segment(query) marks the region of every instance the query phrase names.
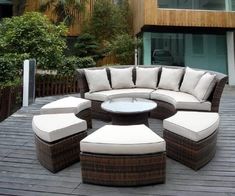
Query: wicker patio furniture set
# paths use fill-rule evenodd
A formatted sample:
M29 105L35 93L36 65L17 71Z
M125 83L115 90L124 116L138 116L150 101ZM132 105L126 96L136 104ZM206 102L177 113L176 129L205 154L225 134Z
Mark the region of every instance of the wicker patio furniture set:
M217 134L219 125L219 117L218 110L223 89L227 81L227 76L216 72L178 67L146 67L121 66L123 67L95 68L78 71L81 98L68 97L46 105L41 108L41 115L34 116L32 124L35 135L37 157L41 164L52 172L57 172L80 159L83 183L88 183L115 186L135 186L161 183L165 183L166 156L176 160L193 169L198 170L210 161L215 155ZM148 116L163 120L163 139L150 129L146 120ZM96 118L107 121L112 120L112 125L106 125L87 136L87 126L91 129L91 118Z

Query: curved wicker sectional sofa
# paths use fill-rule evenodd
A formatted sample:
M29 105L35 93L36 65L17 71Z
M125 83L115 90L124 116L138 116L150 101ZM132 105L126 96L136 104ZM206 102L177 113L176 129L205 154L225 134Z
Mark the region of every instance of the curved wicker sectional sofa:
M221 97L224 87L227 82L228 77L221 73L211 71L203 70L209 73L216 75L216 83L208 99L204 102L196 101L196 97L195 100L192 95L182 92L169 91L158 89L157 90L153 89L138 88L122 89L115 89L107 91L89 93L89 89L84 69L79 69L77 70L79 81L80 93L82 98L88 99L92 101L92 117L100 119L109 121L111 119L108 113L101 109L102 102L106 100L109 96L114 97L126 97L131 96L137 97L148 98L154 101L158 104L157 108L150 113L151 117L159 119L164 119L169 117L173 115L178 111L182 110L191 111L201 111L218 112ZM133 67L132 76L133 81L135 85L136 79L136 68L132 66L116 66L113 68L124 68ZM176 102L177 96L184 96L186 100L188 99L193 100L188 102L182 101L181 102L180 98ZM159 66L160 68L164 67L168 68L177 69L181 69L185 70L185 67L179 67ZM111 85L111 76L109 67L106 68L109 81ZM158 83L161 76L161 68L158 77ZM153 68L153 66L143 66L143 68ZM92 69L104 69L104 67L100 68L89 68ZM163 94L158 95L160 91L164 91ZM181 83L183 79L182 76Z
M151 70L152 66L144 67L148 69L142 69L132 66L120 66L119 69L108 68L92 68L93 70L100 69L99 71L82 70L78 70L79 84L81 97L87 99L91 100L92 117L104 120L111 120L110 115L101 108L102 102L113 98L128 97L145 98L153 100L157 103L157 108L150 113L151 117L163 120L163 138L166 143L166 155L197 171L214 157L216 149L217 131L219 124L219 117L218 113L221 96L225 85L227 81L227 76L220 73L204 70L194 70L189 68L160 66ZM139 163L141 159L153 154L149 153L140 156L124 153L124 157L114 152L110 155L106 149L100 153L96 148L91 151L83 148L84 152L81 153L81 160L83 180L85 182L106 185L125 186L132 185L139 185L165 182L165 151L161 153L161 159L153 163L162 166L157 168L154 176L145 176L143 173L144 179L140 180L134 176L135 179L123 178L129 171L122 168L130 168L133 173L133 166L128 164L133 162L132 158L135 157L134 163L139 166L136 170L140 172L142 167ZM112 132L113 126L108 131L103 133L102 137L98 137L98 141L91 140L91 144L101 144L106 137ZM98 177L103 176L108 176L108 180L101 183ZM120 132L124 126L119 126L117 131L121 136ZM115 139L115 134L111 134L112 144ZM89 142L89 136L80 143ZM119 172L110 171L113 166ZM152 173L153 169L146 166L151 172L147 173ZM125 140L128 136L128 142L131 136L125 135ZM92 133L90 137L97 138ZM123 171L125 175L119 176ZM125 133L130 129L129 125ZM113 159L120 162L112 162ZM98 172L97 168L103 168ZM113 147L106 147L110 150ZM148 181L155 178L155 181ZM140 131L145 134L143 129ZM133 69L124 69L130 67Z

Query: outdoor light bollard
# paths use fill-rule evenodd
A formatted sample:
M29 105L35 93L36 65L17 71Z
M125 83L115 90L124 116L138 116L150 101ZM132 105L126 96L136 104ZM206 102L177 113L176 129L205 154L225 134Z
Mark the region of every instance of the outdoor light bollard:
M23 106L27 106L33 103L35 99L35 80L36 64L36 60L32 59L28 60L25 60L23 66Z

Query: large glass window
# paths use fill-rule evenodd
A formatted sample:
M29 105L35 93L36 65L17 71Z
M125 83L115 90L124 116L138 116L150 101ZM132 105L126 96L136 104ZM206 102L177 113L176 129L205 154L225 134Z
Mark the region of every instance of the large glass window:
M207 10L225 10L225 0L158 0L158 4L159 8L165 8L182 9L190 9ZM235 0L231 0L233 1Z
M143 41L149 42L149 44L144 44L145 48L143 52L144 60L144 64L161 65L187 66L218 71L223 73L227 73L227 58L226 37L225 33L223 34L195 34L173 33L145 33L151 39L147 39L144 37Z
M230 0L231 2L231 7L232 11L235 11L235 0Z

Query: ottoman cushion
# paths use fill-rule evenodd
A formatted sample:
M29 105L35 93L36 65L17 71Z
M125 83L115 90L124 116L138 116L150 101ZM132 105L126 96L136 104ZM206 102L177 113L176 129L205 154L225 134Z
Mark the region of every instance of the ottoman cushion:
M219 117L218 113L204 112L195 112L183 111L179 111L173 116L164 120L163 123L163 128L172 132L179 135L194 141L196 142L201 140L204 139L209 136L218 128L219 124Z
M106 125L88 136L82 140L80 144L81 146L81 151L84 152L106 154L116 154L120 155L125 154L144 154L161 152L165 152L165 141L150 129L144 125L121 126L113 125Z
M63 98L45 105L40 109L40 113L43 114L50 114L67 113L73 113L77 114L82 111L91 107L91 101L85 99L73 97L65 97L67 98Z
M54 114L38 115L33 117L32 124L33 129L36 135L43 140L47 142L52 142L69 136L86 130L87 128L87 122L76 117L74 113L68 113L66 114Z

